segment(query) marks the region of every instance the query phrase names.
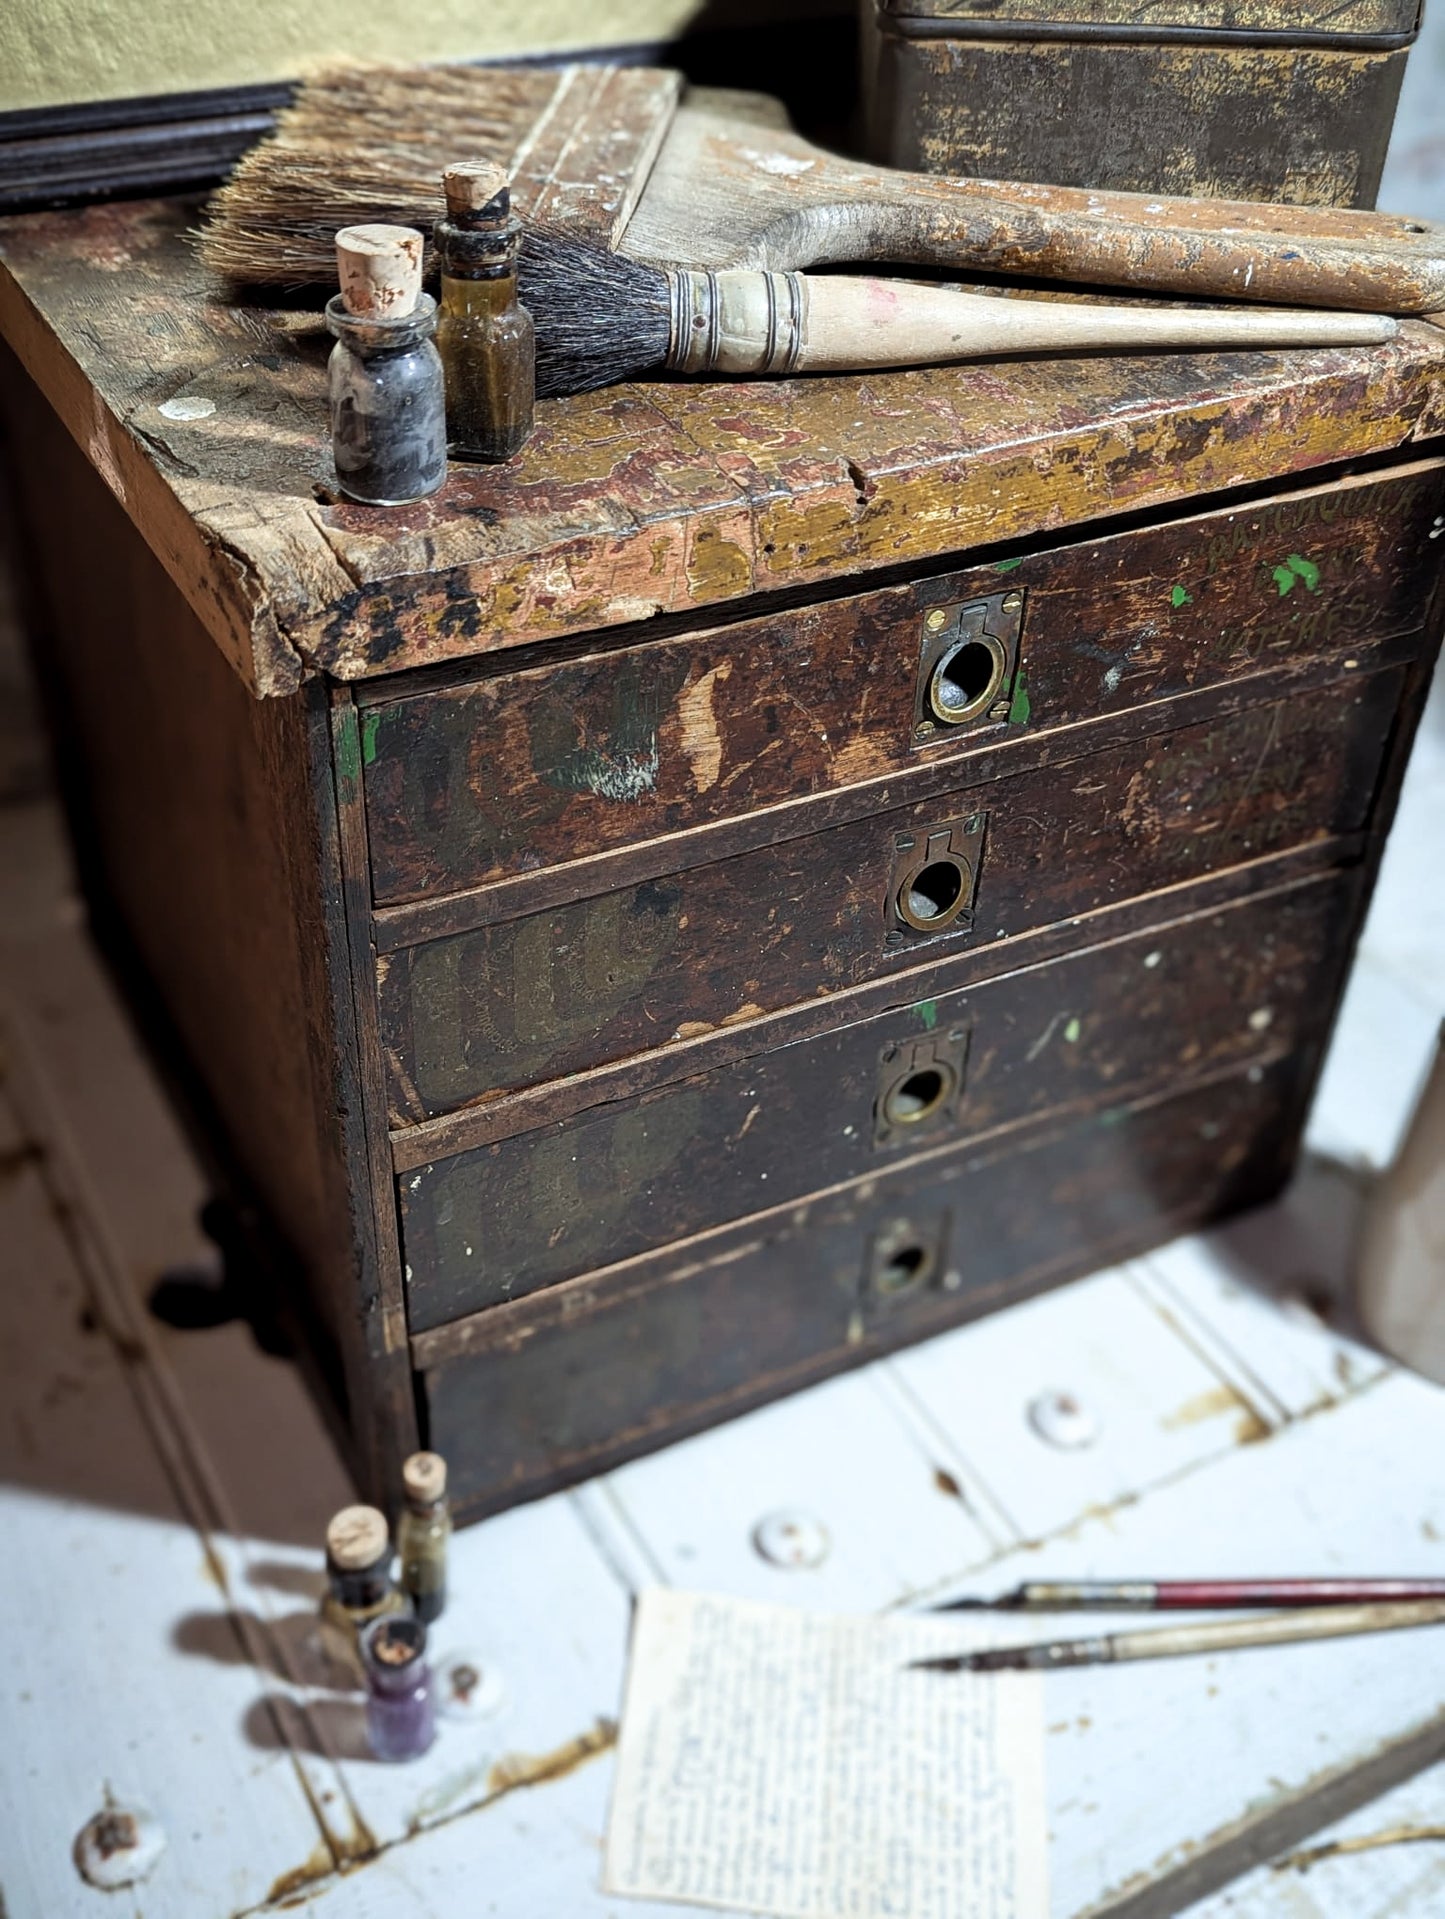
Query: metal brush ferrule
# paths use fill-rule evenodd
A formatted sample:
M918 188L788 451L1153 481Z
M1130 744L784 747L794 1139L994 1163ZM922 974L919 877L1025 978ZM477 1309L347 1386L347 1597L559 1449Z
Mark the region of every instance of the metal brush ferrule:
M667 364L674 371L695 374L786 376L795 370L804 342L807 314L807 284L801 274L742 269L717 271L678 269L668 274L670 298L670 340Z

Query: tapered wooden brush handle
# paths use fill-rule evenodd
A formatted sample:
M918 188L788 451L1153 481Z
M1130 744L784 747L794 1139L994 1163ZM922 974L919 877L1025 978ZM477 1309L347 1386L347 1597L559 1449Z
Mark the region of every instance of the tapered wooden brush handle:
M1155 308L1015 300L881 279L772 273L735 269L712 272L680 271L672 275L672 346L668 364L678 371L737 376L860 370L1052 351L1294 347L1379 344L1397 332L1397 322L1383 316L1301 310Z
M795 271L826 263L911 263L1143 290L1183 297L1405 314L1445 310L1445 225L1370 211L1165 196L935 176L881 168L833 155L788 130L758 127L727 111L727 95L678 110L618 245L632 256L658 265Z

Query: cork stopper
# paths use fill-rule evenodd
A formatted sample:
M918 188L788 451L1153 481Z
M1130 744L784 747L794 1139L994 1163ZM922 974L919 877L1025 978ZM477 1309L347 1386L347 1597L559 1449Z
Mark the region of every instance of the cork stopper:
M371 224L344 228L335 235L341 297L348 312L361 318L400 319L414 311L421 291L424 243L422 234L413 228L384 224Z
M455 164L444 171L442 181L449 217L461 224L469 224L485 213L499 220L507 217L510 211L510 190L508 177L504 169L487 162L476 161Z
M403 1484L408 1498L419 1504L432 1505L444 1498L446 1489L447 1471L445 1459L434 1452L422 1451L410 1455L402 1464Z
M378 1509L364 1505L354 1505L341 1510L332 1517L326 1532L326 1548L329 1561L340 1572L357 1572L370 1569L390 1551L390 1536L386 1518Z

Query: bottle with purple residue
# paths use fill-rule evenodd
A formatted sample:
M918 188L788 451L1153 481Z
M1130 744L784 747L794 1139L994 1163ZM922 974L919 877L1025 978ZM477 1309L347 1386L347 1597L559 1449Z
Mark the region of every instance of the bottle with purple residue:
M391 1615L376 1620L362 1632L360 1644L367 1689L366 1724L368 1742L375 1757L385 1761L403 1761L423 1755L434 1742L436 1726L431 1676L425 1657L427 1638L425 1626L414 1617Z

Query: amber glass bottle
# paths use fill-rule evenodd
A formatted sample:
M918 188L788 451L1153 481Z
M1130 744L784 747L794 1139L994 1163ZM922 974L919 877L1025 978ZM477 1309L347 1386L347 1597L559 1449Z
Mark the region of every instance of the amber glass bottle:
M381 1616L408 1612L409 1602L391 1579L393 1550L385 1516L375 1508L354 1505L338 1512L328 1524L326 1542L328 1586L320 1607L320 1642L330 1660L357 1680L364 1678L357 1636L366 1625Z
M518 225L511 217L509 185L504 171L483 162L451 166L443 176L448 215L436 224L435 235L441 262L441 301L436 343L445 369L448 448L457 459L494 463L511 458L532 432L535 385L535 336L532 318L517 300L516 256Z

